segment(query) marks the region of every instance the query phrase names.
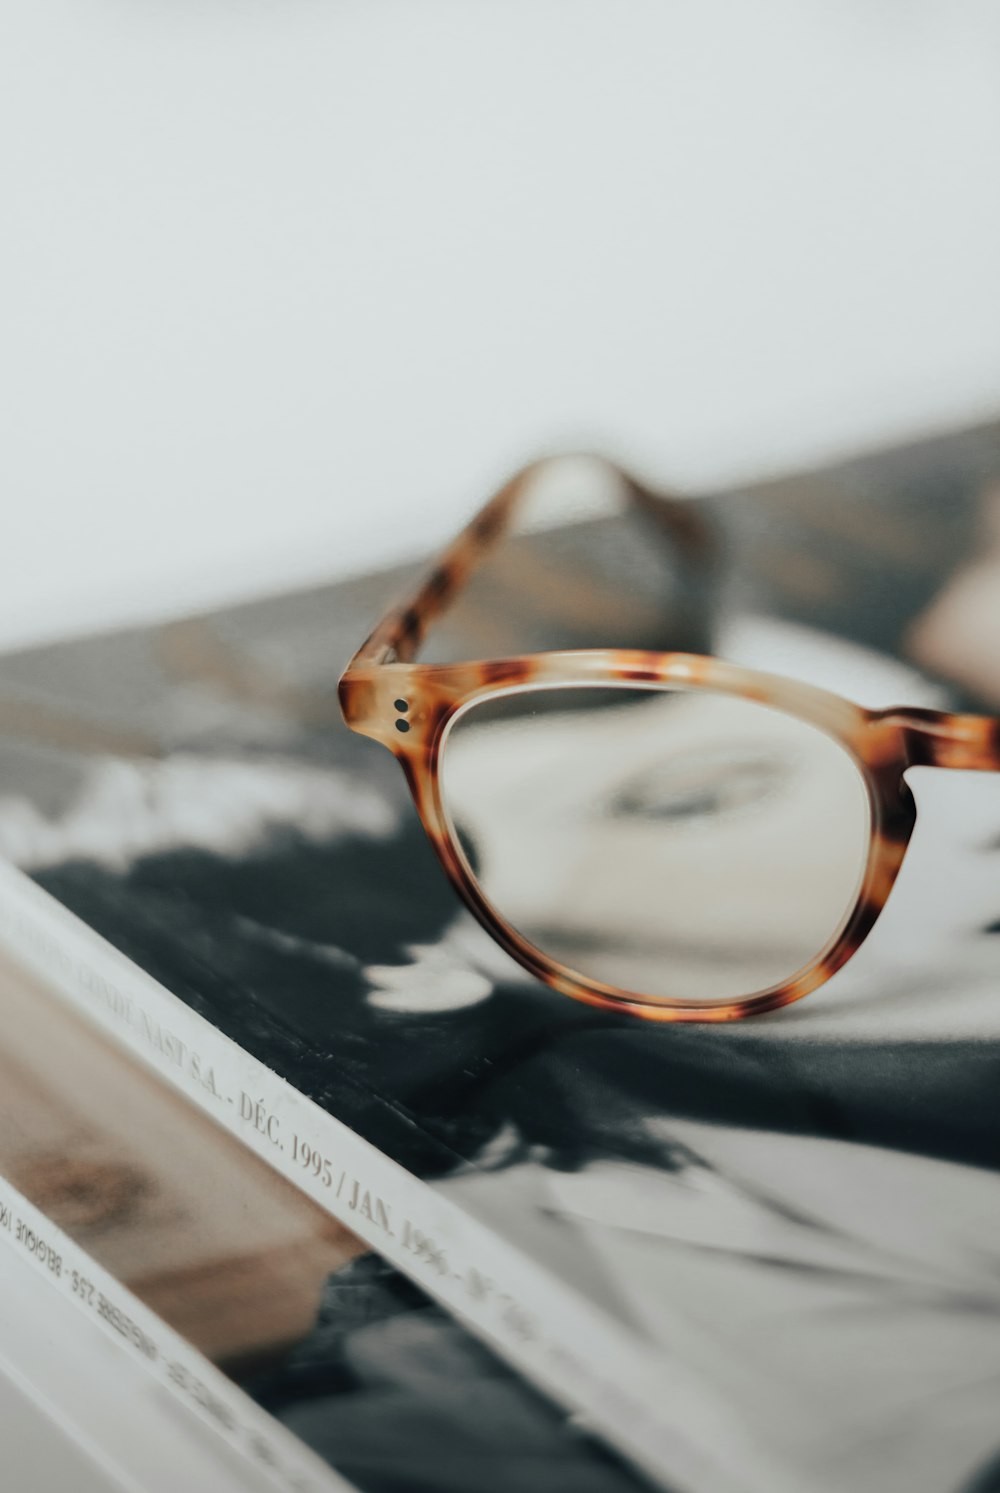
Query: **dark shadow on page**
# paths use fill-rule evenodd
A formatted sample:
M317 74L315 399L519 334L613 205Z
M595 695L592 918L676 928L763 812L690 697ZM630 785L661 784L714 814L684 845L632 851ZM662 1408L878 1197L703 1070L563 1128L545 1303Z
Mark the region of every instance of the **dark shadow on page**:
M405 820L392 838L315 844L289 831L237 860L191 849L144 857L122 874L91 863L70 863L37 875L40 883L192 1007L257 1057L402 1163L426 1176L443 1174L490 1151L491 1166L531 1157L570 1170L605 1156L670 1168L671 1146L652 1138L645 1121L662 1116L695 1118L749 1128L851 1140L984 1166L1000 1163L1000 1141L991 1122L1000 1067L996 1045L973 1040L845 1042L828 1037L793 1042L777 1040L766 1024L751 1032L715 1027L659 1027L593 1011L526 978L498 985L486 1000L451 1011L393 1011L373 1003L369 967L412 964L414 947L434 948L462 914L417 825Z

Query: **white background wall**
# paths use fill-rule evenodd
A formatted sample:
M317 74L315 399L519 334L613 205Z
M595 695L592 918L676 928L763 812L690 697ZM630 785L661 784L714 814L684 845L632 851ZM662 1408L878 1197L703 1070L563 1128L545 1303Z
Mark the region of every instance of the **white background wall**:
M417 548L450 530L506 469L543 446L604 443L664 478L696 486L1000 409L1000 6L956 0L688 0L535 0L525 5L467 0L34 0L5 6L0 26L0 503L0 645L316 577Z

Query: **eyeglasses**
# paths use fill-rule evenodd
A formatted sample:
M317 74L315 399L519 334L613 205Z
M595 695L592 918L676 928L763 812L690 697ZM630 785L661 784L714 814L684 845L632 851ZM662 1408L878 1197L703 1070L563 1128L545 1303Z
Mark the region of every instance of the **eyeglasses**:
M912 766L1000 771L1000 720L904 707L872 711L820 689L697 654L614 649L556 651L481 661L419 664L414 661L430 624L454 599L513 522L530 490L559 458L528 466L504 486L450 545L408 599L388 613L351 661L338 685L343 718L352 729L385 744L400 760L421 820L447 876L480 923L509 954L548 985L579 1000L659 1021L725 1021L775 1009L814 991L852 956L870 931L889 896L914 827L916 806L903 774ZM704 565L707 541L697 505L654 493L612 464L592 458L603 478L647 517L690 566Z

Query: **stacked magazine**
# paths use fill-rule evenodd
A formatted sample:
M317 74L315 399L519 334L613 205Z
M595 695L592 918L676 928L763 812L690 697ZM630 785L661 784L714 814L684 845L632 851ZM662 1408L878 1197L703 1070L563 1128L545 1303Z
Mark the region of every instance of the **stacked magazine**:
M0 920L7 979L11 1117L57 1073L36 1109L44 1147L3 1142L1 1214L29 1232L38 1269L82 1246L96 1264L59 1280L125 1341L265 1468L279 1486L320 1486L333 1475L384 1489L526 1487L532 1465L540 1488L662 1486L683 1493L968 1493L1000 1485L999 1176L1000 788L984 775L913 773L920 828L882 921L854 961L800 1006L729 1026L661 1026L592 1010L536 984L470 921L440 873L392 760L342 726L335 693L339 669L406 577L398 572L9 656L0 663ZM525 537L435 641L444 657L576 643L702 649L831 687L868 705L950 703L996 709L995 677L949 655L951 604L982 570L1000 461L1000 429L985 428L704 502L719 557L703 576L658 578L652 557L602 518ZM422 1423L439 1455L418 1473L409 1433ZM364 1386L391 1393L364 1426ZM377 1462L396 1441L405 1466ZM117 1247L118 1206L133 1220Z
M357 1488L371 1493L475 1487L637 1493L640 1481L357 1238L168 1086L139 1066L5 955L0 957L0 1236L7 1244L0 1304L0 1372L30 1386L30 1401L48 1404L85 1453L103 1443L103 1461L143 1493L162 1493L183 1486L223 1493ZM31 1271L66 1308L54 1317L31 1298ZM76 1344L83 1328L111 1340Z

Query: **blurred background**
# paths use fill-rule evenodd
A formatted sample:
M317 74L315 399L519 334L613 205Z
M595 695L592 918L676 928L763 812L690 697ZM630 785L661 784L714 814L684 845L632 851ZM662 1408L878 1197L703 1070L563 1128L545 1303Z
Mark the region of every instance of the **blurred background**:
M604 446L656 477L696 491L972 421L1000 410L1000 190L1000 9L989 3L797 0L511 4L337 0L38 1L6 9L0 43L3 232L0 242L3 545L0 551L0 646L278 589L408 555L446 536L506 470L543 448Z

